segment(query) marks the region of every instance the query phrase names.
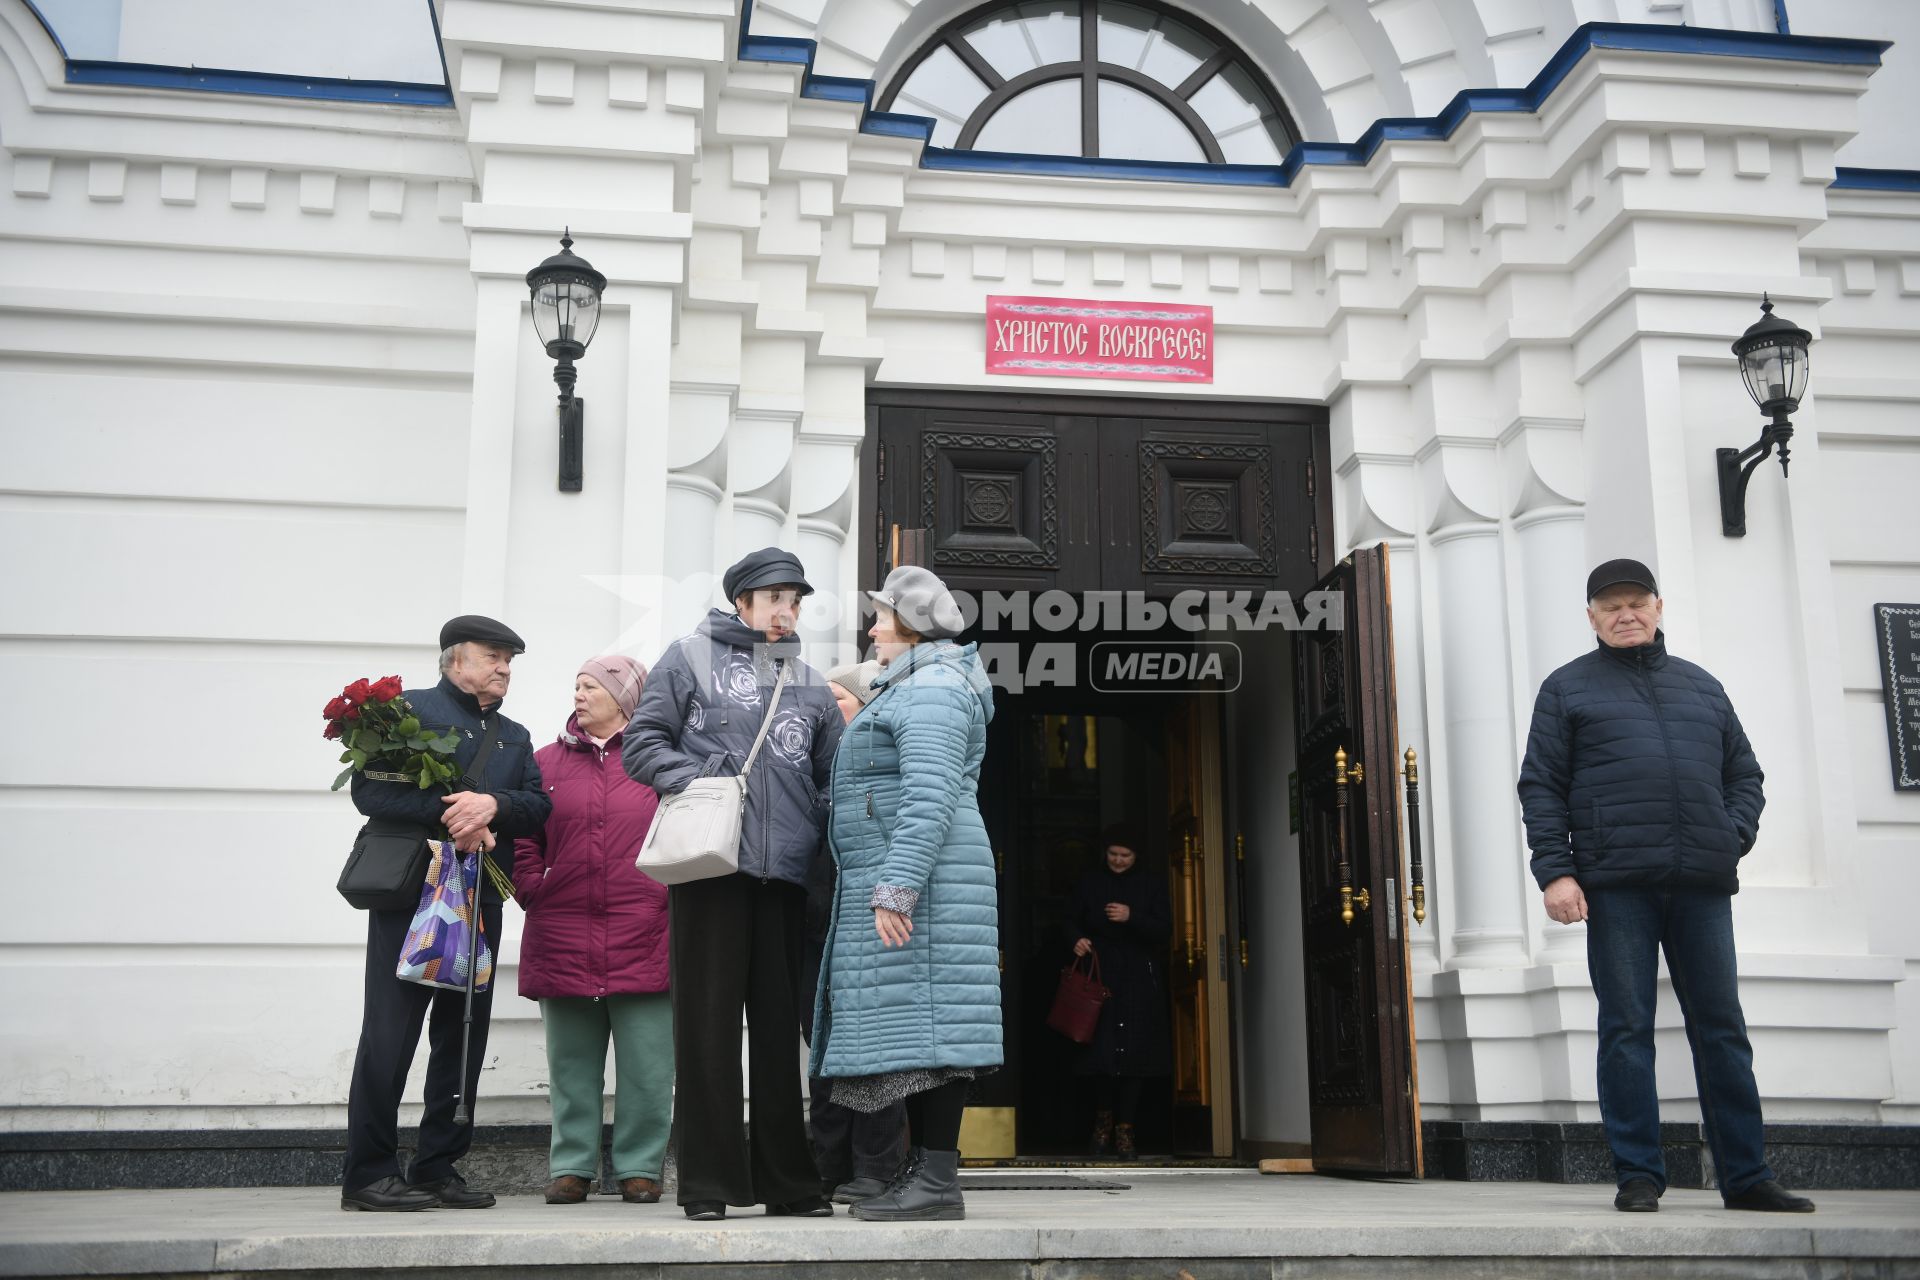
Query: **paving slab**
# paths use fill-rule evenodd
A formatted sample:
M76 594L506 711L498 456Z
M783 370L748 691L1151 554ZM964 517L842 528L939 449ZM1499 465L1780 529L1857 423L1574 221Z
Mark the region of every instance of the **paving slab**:
M1419 1274L1422 1278L1556 1276L1611 1280L1632 1276L1920 1280L1920 1192L1824 1192L1815 1215L1775 1216L1727 1212L1714 1192L1672 1190L1657 1215L1618 1215L1607 1188L1530 1183L1370 1182L1325 1177L1128 1170L1129 1190L972 1191L966 1222L885 1226L852 1220L772 1218L742 1209L722 1224L688 1222L672 1203L640 1206L597 1195L581 1205L550 1206L534 1196L504 1196L495 1210L378 1214L342 1212L336 1191L292 1188L0 1193L0 1276L238 1276L409 1275L421 1280L474 1267L628 1277L831 1277L843 1280L1252 1280Z

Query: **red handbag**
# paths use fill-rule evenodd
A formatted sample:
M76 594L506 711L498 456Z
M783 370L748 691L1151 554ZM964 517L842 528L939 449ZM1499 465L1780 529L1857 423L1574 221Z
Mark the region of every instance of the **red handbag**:
M1079 957L1063 969L1046 1025L1077 1043L1086 1044L1094 1038L1102 1009L1112 992L1101 983L1097 951L1090 948L1085 959L1090 962L1088 971L1082 972Z

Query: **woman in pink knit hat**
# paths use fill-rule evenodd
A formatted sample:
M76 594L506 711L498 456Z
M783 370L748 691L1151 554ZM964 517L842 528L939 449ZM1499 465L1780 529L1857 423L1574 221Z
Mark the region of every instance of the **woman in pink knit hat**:
M579 1203L599 1174L605 1063L609 1038L614 1045L615 1095L611 1172L624 1201L657 1202L670 1119L674 1060L669 984L667 890L635 869L635 857L656 812L656 792L628 777L621 764L622 735L640 696L647 670L635 660L615 654L585 661L576 677L573 713L557 740L535 754L553 811L541 833L515 842L515 885L526 915L519 970L519 993L540 1002L547 1045L552 1113L548 1203Z

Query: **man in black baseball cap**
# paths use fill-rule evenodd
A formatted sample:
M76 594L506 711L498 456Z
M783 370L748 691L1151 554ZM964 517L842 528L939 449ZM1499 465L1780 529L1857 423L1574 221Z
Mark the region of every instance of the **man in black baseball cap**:
M1699 1085L1699 1102L1726 1208L1809 1213L1815 1205L1779 1185L1764 1156L1762 1112L1739 994L1730 900L1738 888L1738 863L1755 844L1764 800L1762 771L1723 686L1704 669L1667 652L1656 578L1641 561L1614 558L1596 567L1587 579L1587 612L1599 644L1549 675L1538 694L1518 786L1534 874L1550 918L1561 925L1586 924L1589 974L1598 1006L1597 1082L1601 1116L1616 1170L1617 1210L1654 1213L1667 1184L1659 1132L1659 1103L1654 1068L1655 994L1661 952L1680 1000Z
M1591 602L1609 587L1624 584L1638 586L1658 598L1658 588L1653 574L1644 564L1636 560L1622 558L1610 560L1600 565L1591 572L1587 580L1586 599Z
M473 995L471 1039L464 1082L460 1070L464 991L405 982L394 975L415 910L369 910L362 1028L350 1086L342 1209L366 1211L408 1211L433 1207L483 1209L496 1203L492 1193L468 1187L455 1165L469 1150L473 1124L453 1121L460 1099L474 1105L490 1026L492 987ZM422 789L399 774L357 772L352 779L352 800L362 815L416 830L423 841L445 830L462 853L480 849L482 862L510 872L514 837L539 833L551 810L527 729L500 713L513 658L526 648L520 636L499 621L474 614L451 618L440 630L440 678L435 686L407 690L402 694L425 729L460 736L453 764L463 775L458 786ZM428 1028L430 1051L417 1141L404 1174L398 1158L397 1109L424 1021ZM502 877L482 871L478 900L483 929L497 956L502 934Z

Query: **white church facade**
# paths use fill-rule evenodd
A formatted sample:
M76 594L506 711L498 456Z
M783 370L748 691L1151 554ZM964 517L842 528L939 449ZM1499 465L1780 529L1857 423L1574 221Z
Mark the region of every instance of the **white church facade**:
M1581 930L1549 923L1530 877L1514 782L1540 680L1592 644L1580 591L1593 563L1630 555L1659 573L1670 645L1724 681L1766 771L1768 806L1735 903L1743 998L1770 1123L1920 1125L1920 935L1909 924L1920 841L1917 711L1898 715L1914 639L1874 610L1920 597L1920 15L1891 0L1025 0L646 0L440 0L430 11L433 75L336 73L366 29L313 38L310 66L216 72L172 56L126 0L112 56L81 56L56 6L0 0L0 667L10 722L0 744L8 889L0 941L0 1132L83 1135L339 1129L358 1022L363 921L332 890L356 823L319 732L321 703L358 675L429 682L439 623L466 611L501 617L528 639L506 710L544 741L563 724L578 662L615 649L650 662L712 602L727 564L769 543L796 551L819 591L803 627L821 662L852 652L858 594L909 545L968 591L1059 592L1078 620L1007 636L1019 663L1035 643L1112 641L1131 598L1158 621L1180 591L1307 594L1330 575L1357 595L1365 670L1294 630L1156 629L1155 643L1232 647L1235 687L1182 700L1073 682L1009 694L987 808L1004 861L1008 1023L1051 976L1047 915L1075 822L1146 822L1176 898L1175 1072L1163 1095L1165 1149L1218 1158L1338 1154L1315 1101L1342 1070L1407 1097L1385 1109L1436 1174L1474 1126L1596 1122L1593 1009ZM1715 450L1750 446L1764 427L1730 350L1767 298L1814 339L1787 475L1769 457L1746 484L1743 537L1725 533ZM525 279L563 233L609 282L576 388L584 403L580 491L560 489L553 366L532 328ZM544 1124L546 1070L536 1004L512 996L519 931L508 923L480 1123ZM1046 1157L1071 1137L1046 1117L1056 1056L1033 1029L972 1129L984 1153ZM1334 740L1367 764L1347 830L1372 910L1328 926L1314 873ZM1664 988L1660 1069L1668 1120L1698 1120L1684 1034ZM1014 317L1144 317L1097 349ZM1347 979L1322 971L1316 935L1364 939ZM1405 749L1417 752L1418 807L1406 806Z

